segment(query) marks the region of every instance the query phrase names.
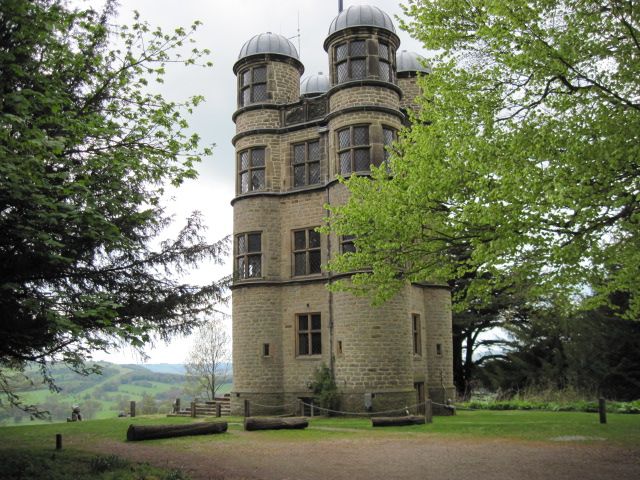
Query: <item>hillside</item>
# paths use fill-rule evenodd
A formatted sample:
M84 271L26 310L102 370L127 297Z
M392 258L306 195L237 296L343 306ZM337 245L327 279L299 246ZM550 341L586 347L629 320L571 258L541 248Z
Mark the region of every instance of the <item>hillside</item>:
M137 401L138 412L151 413L166 413L170 411L173 402L177 397L189 402L194 395L193 388L188 384L184 372L184 366L178 364L122 365L103 362L98 362L102 369L102 375L82 376L62 366L54 366L53 375L60 389L59 393L52 392L42 383L36 370L27 373L33 383L24 380L17 389L24 402L37 405L40 409L49 411L53 422L63 422L70 416L72 406L79 405L85 419L117 417L120 412L128 412L131 400ZM0 409L0 424L14 424L29 420L29 416L17 409ZM231 384L224 384L218 394L229 393Z

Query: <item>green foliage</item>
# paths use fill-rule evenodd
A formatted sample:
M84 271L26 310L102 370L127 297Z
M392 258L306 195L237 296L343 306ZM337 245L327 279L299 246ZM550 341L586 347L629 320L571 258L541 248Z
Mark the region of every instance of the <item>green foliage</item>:
M320 407L332 410L339 410L339 398L337 386L334 377L330 368L323 364L315 371L314 380L311 384L311 388L314 394L314 397Z
M591 285L600 285L590 304L608 304L611 292L627 293L630 302L616 313L633 319L640 316L637 274L640 269L639 210L640 106L637 100L640 78L637 59L640 31L638 15L631 3L612 1L567 2L562 0L497 2L490 0L469 2L410 0L405 10L411 19L402 26L436 53L431 74L420 80L424 92L420 112L403 135L391 160L391 175L384 169L374 170L373 179L352 176L346 183L352 195L345 207L333 207L329 226L338 234L356 235L357 253L340 256L330 267L340 272L361 271L341 287L373 294L377 302L391 298L407 281L447 281L471 276L472 282L456 300L456 309L486 302L496 289L516 283L530 284L533 297L550 292L565 297L567 307Z
M457 404L458 407L479 410L547 410L557 412L582 412L595 413L599 411L598 402L585 400L568 403L563 403L539 401L521 400L513 399L515 400L486 402L484 401L475 401L465 402ZM606 407L607 412L611 413L630 414L640 414L640 401L635 401L631 402L607 402Z
M144 415L154 414L158 412L158 408L156 403L154 399L151 395L144 391L142 398L140 409L141 413Z
M15 449L11 450L0 450L0 457L3 467L0 473L0 479L39 480L45 478L49 480L137 480L146 479L169 480L189 480L188 476L180 471L159 469L145 464L132 463L115 455L103 455L97 456L77 451L65 451L53 453L44 449L33 451Z
M195 164L211 149L198 147L199 136L187 134L188 125L184 115L203 101L199 95L180 103L164 99L149 88L150 80L161 82L167 63L190 65L206 61L207 51L194 48L180 58L180 48L189 42L198 24L166 34L138 19L131 27L115 25L115 1L108 0L102 11L71 7L63 0L7 0L0 3L0 102L0 261L3 265L0 281L1 338L0 365L20 372L28 362L35 362L52 390L56 388L49 367L51 361L63 362L82 373L93 373L97 369L84 367L83 361L94 350L107 350L125 343L139 350L155 336L165 339L176 333L188 333L198 315L223 298L223 283L214 282L201 288L179 282L174 276L210 257L218 261L226 250L226 242L206 243L202 234L204 227L197 211L190 215L177 238L160 242L158 237L171 220L160 204L166 185L176 186L196 176ZM14 380L0 372L0 390L9 402L18 405Z
M620 400L632 400L640 397L640 352L637 347L640 343L640 324L618 318L610 308L604 307L567 316L550 305L531 312L526 320L506 326L511 340L507 349L498 357L485 362L478 376L489 389L502 392L506 398L526 392L527 398L532 395L526 391L533 391L536 396L542 391L555 391L592 392L591 398L603 397ZM619 297L611 302L621 303Z
M90 470L94 473L100 473L124 468L124 467L128 466L129 462L117 456L118 455L99 455L91 459L90 464Z

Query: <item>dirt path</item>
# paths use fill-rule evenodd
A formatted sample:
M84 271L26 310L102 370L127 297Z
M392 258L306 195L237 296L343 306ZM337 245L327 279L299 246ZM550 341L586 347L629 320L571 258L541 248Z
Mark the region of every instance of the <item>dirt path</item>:
M114 453L132 460L148 462L160 467L181 468L190 474L194 480L238 480L242 479L281 480L341 479L350 480L368 479L489 480L593 480L637 480L640 476L640 449L622 449L601 444L545 443L499 440L459 440L396 436L373 438L359 436L346 439L293 442L276 440L252 439L247 436L240 441L193 443L188 450L178 450L165 444L141 443L104 442L91 448L103 452ZM244 432L232 432L231 435L243 435Z

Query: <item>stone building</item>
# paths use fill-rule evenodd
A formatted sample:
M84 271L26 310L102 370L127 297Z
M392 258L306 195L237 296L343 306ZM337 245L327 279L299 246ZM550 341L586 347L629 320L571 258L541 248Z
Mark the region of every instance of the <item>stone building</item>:
M352 239L316 233L327 213L323 205L346 201L347 190L335 180L337 175L367 174L371 164L380 165L388 156L387 148L408 120L407 110L414 107L417 73L426 71L416 54L398 51L401 43L389 16L374 6L353 6L341 12L331 23L323 46L328 54L328 75L311 75L301 80L304 69L294 45L282 36L271 33L258 34L245 43L233 68L237 78L238 109L232 117L236 125L236 195L234 200L233 369L232 412L240 413L245 398L252 401L252 414L282 413L272 407L312 397L309 387L317 368L324 364L332 370L340 393L342 411L380 411L413 405L429 397L438 402L453 395L450 291L442 285L410 285L380 308L371 307L369 299L331 292L326 287L336 276L322 268L333 255L354 248Z

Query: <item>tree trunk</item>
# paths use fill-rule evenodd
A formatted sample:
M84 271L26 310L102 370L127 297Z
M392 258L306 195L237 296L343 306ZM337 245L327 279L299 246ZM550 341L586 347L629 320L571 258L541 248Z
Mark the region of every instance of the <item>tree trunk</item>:
M306 418L299 417L277 418L251 417L246 417L244 423L244 427L246 431L265 430L294 429L305 429L308 425Z
M140 426L130 425L127 431L127 440L132 441L166 438L195 435L200 435L222 433L227 431L228 426L227 422L203 422L198 423L179 425L158 425Z
M372 417L371 419L373 427L396 426L416 425L425 424L425 416L403 416L401 417Z

